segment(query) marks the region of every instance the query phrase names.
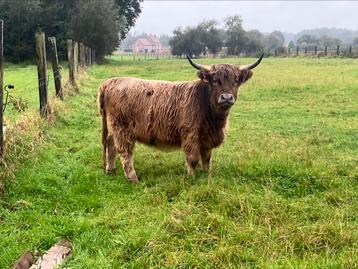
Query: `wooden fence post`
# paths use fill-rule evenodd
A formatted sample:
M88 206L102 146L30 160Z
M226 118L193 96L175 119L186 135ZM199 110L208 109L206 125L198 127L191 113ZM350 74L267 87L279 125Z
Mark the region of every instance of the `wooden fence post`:
M83 70L85 67L85 47L83 43L80 43L79 46L79 56L80 62L80 66Z
M349 50L349 56L352 57L352 45L350 45Z
M307 47L305 47L305 53L304 51L306 57L307 53Z
M41 32L37 32L35 35L36 41L36 54L38 74L39 95L40 103L40 114L42 117L46 117L49 112L48 97L48 90L47 71L46 52L45 33Z
M89 65L89 49L86 45L85 48L85 62L87 64L85 64L87 68Z
M300 55L299 54L299 47L297 45L296 52L296 56Z
M288 51L288 56L290 56L291 52L291 48L289 46Z
M85 65L87 68L88 64L88 50L87 46L84 46L84 59Z
M340 50L340 46L338 44L337 49L337 56L339 56Z
M79 70L78 69L79 50L78 46L78 42L74 41L73 42L73 62L74 78L76 82L77 79L77 75Z
M325 46L325 56L327 56L327 46Z
M314 48L314 55L317 55L317 44Z
M4 144L3 121L3 20L0 20L0 158L2 159L4 148ZM2 182L0 180L0 192L2 187Z
M69 39L68 41L67 39L67 49L69 65L69 81L71 85L75 86L76 84L75 72L74 59L74 52L73 41Z
M61 73L59 64L58 59L57 49L56 42L56 38L54 37L48 37L51 54L50 52L50 54L53 72L55 85L56 96L63 100L63 95L61 81Z

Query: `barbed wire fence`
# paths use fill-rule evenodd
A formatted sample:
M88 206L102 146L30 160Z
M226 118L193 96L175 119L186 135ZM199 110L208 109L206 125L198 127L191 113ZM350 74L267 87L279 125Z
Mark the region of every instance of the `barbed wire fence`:
M19 88L23 90L33 90L38 88L39 92L39 111L42 118L47 118L51 111L48 98L48 87L52 77L55 86L55 97L64 100L61 71L62 67L59 65L56 41L56 37L49 37L46 42L45 32L38 32L35 34L37 71L38 75L36 80L23 85L6 85L4 90L3 46L3 36L4 22L0 19L0 163L3 163L4 145L6 126L4 122L4 112L10 102L15 110L22 112L28 108L28 106L21 96L16 98L11 95L8 90ZM69 67L69 84L78 90L77 80L79 79L79 73L87 71L85 70L95 63L95 50L86 46L85 44L75 41L67 40L67 52ZM47 73L47 57L46 48L49 48L49 56L52 68L52 76ZM6 96L4 104L4 91Z

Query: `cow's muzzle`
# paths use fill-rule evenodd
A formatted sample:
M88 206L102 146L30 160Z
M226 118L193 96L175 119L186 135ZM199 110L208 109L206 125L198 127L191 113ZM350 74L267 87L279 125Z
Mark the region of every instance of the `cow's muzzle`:
M218 104L224 107L224 108L228 108L232 106L235 102L235 98L234 98L233 94L221 94L218 99Z

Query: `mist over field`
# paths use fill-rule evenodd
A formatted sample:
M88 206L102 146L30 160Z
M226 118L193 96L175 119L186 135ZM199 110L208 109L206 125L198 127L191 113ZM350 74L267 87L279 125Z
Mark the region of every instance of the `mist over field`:
M288 33L297 33L305 29L324 28L336 28L353 30L358 31L358 25L357 15L358 11L358 2L352 1L144 1L142 4L142 13L132 31L140 33L143 32L161 34L170 34L176 27L180 26L195 25L201 21L213 19L220 20L226 16L238 14L242 16L244 23L244 27L249 30L258 29L259 31L268 33L276 30Z

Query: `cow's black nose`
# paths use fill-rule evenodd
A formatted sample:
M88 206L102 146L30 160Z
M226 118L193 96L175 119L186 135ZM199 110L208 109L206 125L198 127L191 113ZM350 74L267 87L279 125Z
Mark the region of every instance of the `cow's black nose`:
M225 93L226 94L221 94L219 98L219 103L228 103L233 104L235 100L233 94L229 94Z

